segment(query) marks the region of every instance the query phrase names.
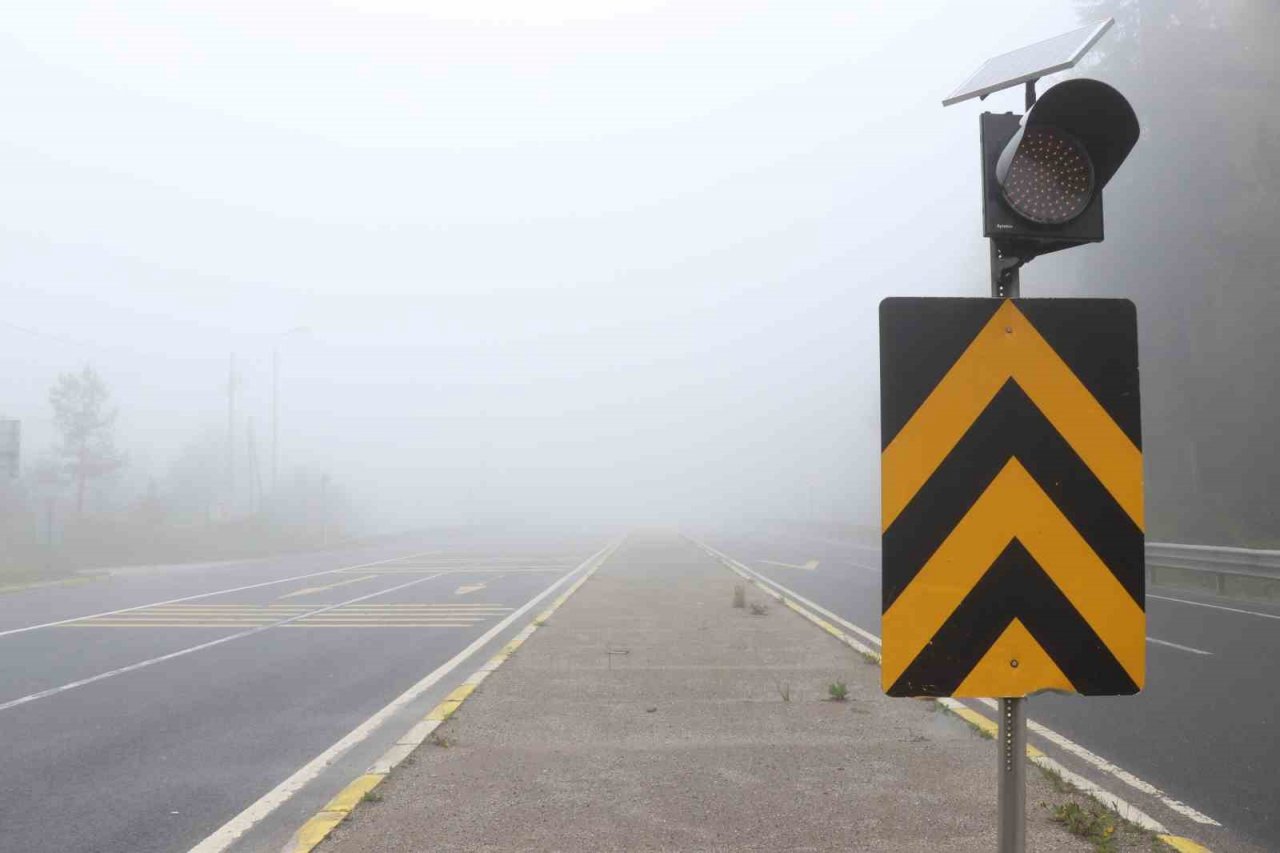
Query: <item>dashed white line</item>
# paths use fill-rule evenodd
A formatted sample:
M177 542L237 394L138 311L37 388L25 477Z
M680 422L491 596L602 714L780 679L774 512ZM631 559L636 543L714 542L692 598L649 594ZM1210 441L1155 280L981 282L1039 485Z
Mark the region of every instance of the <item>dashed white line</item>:
M1164 596L1148 593L1146 597L1172 602L1226 611L1276 620L1280 620L1280 614L1273 614L1194 601Z
M1212 652L1207 651L1163 640L1148 636L1146 639L1148 642L1168 647L1203 656L1212 656Z

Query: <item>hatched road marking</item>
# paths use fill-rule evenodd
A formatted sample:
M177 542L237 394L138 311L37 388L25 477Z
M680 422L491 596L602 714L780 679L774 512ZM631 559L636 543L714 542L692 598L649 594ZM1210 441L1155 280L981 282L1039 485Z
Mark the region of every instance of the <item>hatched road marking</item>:
M758 562L770 565L806 571L813 571L818 567L819 561L814 559L802 564L793 564L768 560L760 560Z
M430 573L451 574L561 574L574 568L573 566L517 566L506 568L482 567L489 564L480 564L480 567L474 567L454 565L406 566L390 565L369 570L379 575L410 574ZM343 570L348 573L363 572L362 568Z
M96 617L70 623L64 627L91 628L222 628L278 625L293 628L339 627L380 628L465 627L505 615L513 609L505 606L475 603L422 603L418 604L341 604L329 607L271 604L173 605L152 607L116 616Z
M159 602L138 605L84 616L74 617L0 631L0 638L45 628L60 626L99 616L108 616L132 612L156 606L197 600L309 578L332 574L347 573L370 569L372 567L418 557L420 552L402 557L396 557L374 562L320 571L231 588L190 595Z
M277 600L281 600L329 590L343 586L377 578L377 574L364 575L364 576L341 581L326 585L306 588L281 595Z
M396 591L438 577L434 575L417 579L392 587L300 615L288 617L276 622L260 625L207 642L179 650L28 695L0 704L0 712L120 675L138 670L239 639L247 637L278 627L284 626L310 615L316 615L377 596Z
M580 579L606 560L621 543L617 540L599 551L565 574L491 628L443 665L422 679L245 809L194 847L189 853L219 853L227 848L280 807L357 744L366 739L399 711L421 695L494 638L512 623L578 574ZM422 731L421 738L428 733L416 726L406 738ZM513 649L518 644L513 640L507 646ZM557 602L568 596L564 592Z

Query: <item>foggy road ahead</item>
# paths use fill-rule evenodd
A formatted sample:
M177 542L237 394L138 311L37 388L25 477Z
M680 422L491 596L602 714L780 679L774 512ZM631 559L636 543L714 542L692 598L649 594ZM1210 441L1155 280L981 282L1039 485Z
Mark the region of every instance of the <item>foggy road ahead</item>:
M475 661L524 625L527 608L604 544L604 538L457 534L376 547L200 567L173 567L129 572L85 586L42 588L0 596L0 765L0 848L6 851L81 850L127 853L188 850L478 639L492 632L492 639L335 761L252 829L233 850L275 850L314 811L381 752L471 671Z
M1275 810L1275 767L1280 758L1280 746L1274 736L1280 704L1280 605L1218 599L1193 592L1152 587L1147 596L1148 674L1142 693L1128 697L1035 696L1028 701L1028 719L1044 725L1224 825L1229 830L1267 849L1280 848L1280 817ZM805 597L876 636L880 634L880 549L835 536L773 526L748 533L726 529L703 537L703 541L773 581ZM1122 784L1112 784L1113 792L1123 797L1134 793ZM1044 740L1032 732L1029 742L1043 746Z

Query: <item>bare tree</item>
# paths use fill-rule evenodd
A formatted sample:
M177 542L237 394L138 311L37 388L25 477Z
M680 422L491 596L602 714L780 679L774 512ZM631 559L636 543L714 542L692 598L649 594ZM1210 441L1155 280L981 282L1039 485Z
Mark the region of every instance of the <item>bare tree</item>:
M113 431L117 411L108 408L109 392L102 378L87 364L79 373L60 374L48 397L54 412L54 421L62 437L57 452L66 471L76 488L76 513L82 514L85 488L89 480L112 473L123 464L123 456L116 450Z

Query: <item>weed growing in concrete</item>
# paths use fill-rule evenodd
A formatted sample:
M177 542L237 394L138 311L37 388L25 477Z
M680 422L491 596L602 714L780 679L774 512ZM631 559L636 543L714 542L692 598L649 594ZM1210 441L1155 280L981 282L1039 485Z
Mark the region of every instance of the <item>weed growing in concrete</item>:
M754 602L750 604L750 611L752 615L758 616L762 616L766 614L768 610L767 605L759 602Z
M1068 802L1053 808L1052 819L1061 824L1072 834L1091 842L1099 853L1109 853L1116 849L1116 833L1118 826L1115 816L1095 800L1084 807L1074 802Z
M739 609L745 608L745 588L743 584L735 584L733 592L732 607Z
M783 702L788 704L791 700L791 686L789 682L777 681L775 683L778 692Z
M442 748L448 748L454 745L453 741L437 729L430 734L429 740L433 745Z
M831 700L841 702L847 700L848 696L848 688L845 682L838 680L828 684L828 695Z
M362 802L374 803L378 803L382 802L384 798L382 793L375 789L373 789L365 792L362 798Z
M1044 776L1051 784L1058 793L1071 793L1075 790L1067 783L1059 773L1051 769L1037 765L1039 769Z

